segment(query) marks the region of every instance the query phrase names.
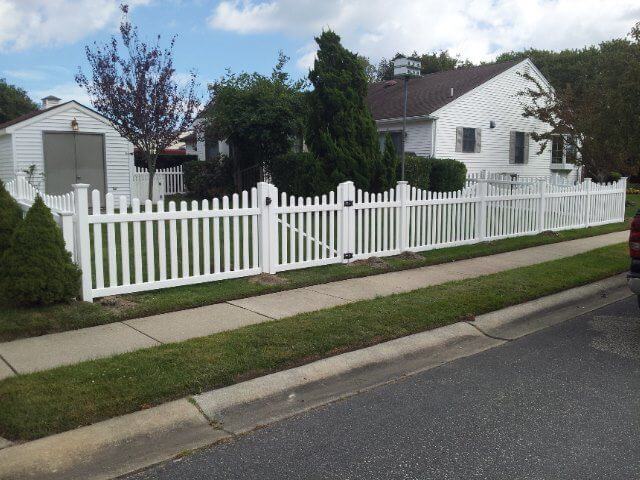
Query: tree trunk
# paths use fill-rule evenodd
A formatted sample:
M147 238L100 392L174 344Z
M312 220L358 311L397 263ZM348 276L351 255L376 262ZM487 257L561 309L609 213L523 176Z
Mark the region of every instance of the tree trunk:
M154 179L156 167L157 155L147 154L147 168L149 173L148 182L148 198L153 201L153 191Z

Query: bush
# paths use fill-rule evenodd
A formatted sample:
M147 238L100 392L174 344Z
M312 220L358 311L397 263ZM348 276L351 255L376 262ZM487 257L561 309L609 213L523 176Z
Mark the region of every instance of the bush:
M191 154L161 154L157 156L156 165L156 169L163 169L178 166L198 159L197 155ZM139 151L134 151L134 163L136 167L148 168L143 153Z
M607 182L616 182L622 179L622 174L618 172L610 172L607 179Z
M431 163L429 179L429 190L437 192L448 192L460 190L465 187L466 177L467 172L466 167L462 162L451 159L441 159L431 158L427 160Z
M5 251L0 261L0 286L0 290L9 302L21 305L44 305L68 301L76 297L78 292L81 273L72 262L70 254L66 251L61 231L55 222L49 209L38 196L22 222L17 227L12 236L9 248Z
M9 246L12 234L22 219L22 210L16 201L8 192L4 187L4 183L0 180L0 257Z
M407 154L405 157L405 178L411 186L430 191L441 192L456 191L464 188L466 180L466 166L461 162L451 159L443 159L420 157L413 154ZM398 166L398 178L400 178L400 173L401 165Z
M429 186L430 169L431 165L427 158L418 156L414 154L405 154L405 179L409 184L411 186L425 190L427 190ZM401 180L401 169L402 167L400 162L398 162L398 169L397 178Z
M189 194L197 198L206 198L217 197L233 193L234 189L233 167L230 159L227 156L221 155L214 159L206 161L193 161L183 164L183 169L185 186Z
M319 160L311 152L292 152L279 156L271 162L270 171L272 182L281 192L285 192L291 195L305 197L326 194L331 189Z

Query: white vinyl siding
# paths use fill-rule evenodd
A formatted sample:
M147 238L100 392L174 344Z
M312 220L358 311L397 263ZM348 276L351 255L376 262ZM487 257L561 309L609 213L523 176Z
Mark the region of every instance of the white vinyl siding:
M409 152L414 153L419 156L427 157L432 156L432 120L422 120L420 121L407 121L406 128L405 152ZM402 121L396 122L378 122L377 126L378 132L383 133L389 131L402 132ZM400 155L399 150L396 154Z
M529 62L522 62L432 113L436 120L435 156L439 158L454 158L465 163L469 173L478 173L482 170L498 173L515 173L527 176L548 176L551 172L551 144L542 154L538 154L540 145L532 140L530 132L544 132L549 127L539 120L522 116L522 102L526 100L518 94L528 86L528 81L521 76ZM482 130L482 145L479 152L468 153L456 150L457 133L460 126ZM510 162L511 131L526 132L528 156L523 164L515 164ZM538 75L536 69L530 68L529 73L534 76ZM576 170L570 173L572 179L576 179ZM494 128L489 128L492 121L496 123ZM537 76L544 83L544 78Z
M16 130L12 133L16 160L15 168L18 172L36 164L36 177L40 187L46 192L46 182L42 175L44 171L43 132L71 132L71 122L75 116L78 123L80 132L103 134L105 139L105 158L107 191L117 195L130 196L130 185L131 169L133 162L133 149L131 144L117 133L112 127L88 114L78 107L67 108L61 107L59 112L54 112L50 115L44 115L35 121L24 126L16 125Z
M14 167L12 149L12 139L10 134L3 135L0 135L0 179L6 183L14 178Z

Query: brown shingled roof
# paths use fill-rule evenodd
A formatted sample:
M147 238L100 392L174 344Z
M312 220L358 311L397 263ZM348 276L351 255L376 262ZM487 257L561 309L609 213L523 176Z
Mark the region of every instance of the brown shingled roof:
M419 77L409 79L408 84L407 117L428 115L480 85L522 61L522 60L510 61L439 72ZM375 120L398 118L403 116L403 81L399 80L395 82L381 82L372 84L369 88L367 98L367 103ZM455 89L453 97L449 97L451 88Z

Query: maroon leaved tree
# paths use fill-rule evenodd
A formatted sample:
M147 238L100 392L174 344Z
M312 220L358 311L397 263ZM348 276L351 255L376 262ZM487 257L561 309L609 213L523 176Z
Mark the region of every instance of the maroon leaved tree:
M128 21L128 5L121 5L123 15L120 27L121 44L114 35L110 42L85 48L90 70L90 79L81 70L76 76L76 82L87 90L94 108L108 119L119 133L133 143L144 155L149 173L149 198L153 192L153 182L158 154L177 140L180 134L190 128L200 104L196 91L196 74L192 72L186 85L180 86L177 81L173 64L174 35L167 49L161 47L159 34L154 44L149 44L139 39L138 30Z

